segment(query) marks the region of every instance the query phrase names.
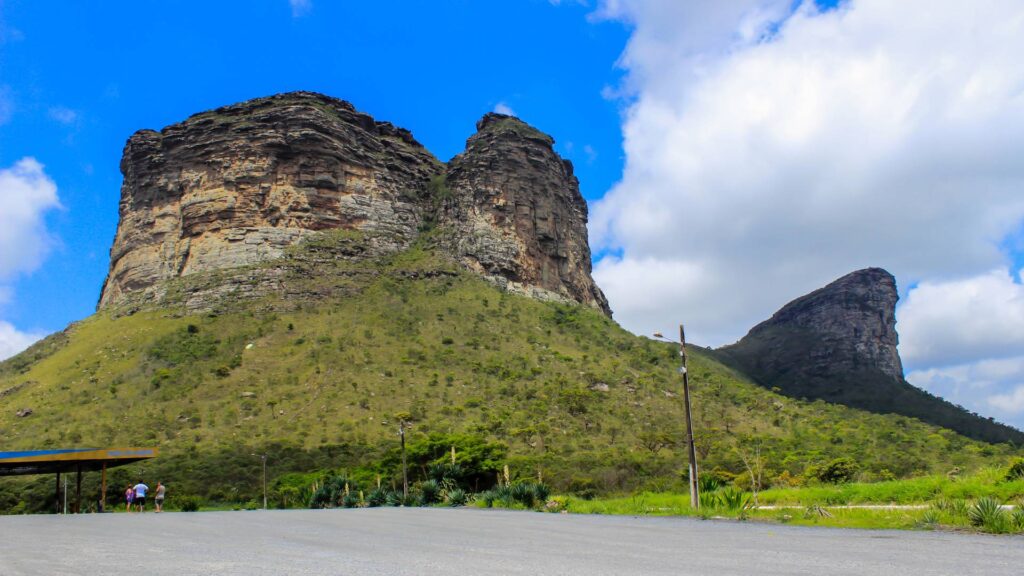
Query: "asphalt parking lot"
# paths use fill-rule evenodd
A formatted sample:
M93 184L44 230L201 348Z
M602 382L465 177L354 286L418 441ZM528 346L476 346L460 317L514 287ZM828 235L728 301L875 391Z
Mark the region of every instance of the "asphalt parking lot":
M233 575L330 574L407 575L439 574L652 575L836 575L1019 575L1024 573L1024 537L947 533L822 529L684 518L647 518L550 514L470 509L372 509L24 516L0 517L0 575Z

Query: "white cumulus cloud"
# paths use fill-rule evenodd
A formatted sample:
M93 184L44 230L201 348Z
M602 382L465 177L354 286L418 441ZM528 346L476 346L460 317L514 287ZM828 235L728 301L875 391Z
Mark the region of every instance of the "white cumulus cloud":
M1024 349L1024 285L1017 283L1008 269L999 269L981 275L949 281L925 281L911 290L897 313L901 342L901 355L907 365L939 367L959 364L981 358L1005 358L1019 355Z
M60 206L56 185L50 177L45 174L42 164L30 157L24 157L11 167L0 169L0 302L6 303L12 299L12 291L9 285L1 284L13 279L16 275L33 271L42 263L52 246L53 240L46 228L44 217L45 213ZM0 320L0 360L19 352L41 336L37 334L20 332L12 324Z
M495 106L493 110L494 112L511 116L516 116L515 112L509 105L504 102L498 102Z
M10 323L0 320L0 361L8 358L22 351L36 341L43 337L44 334L22 332L18 330Z
M633 96L623 124L626 165L622 181L593 206L591 232L596 249L617 255L597 265L598 280L606 290L620 322L640 333L664 328L665 318L685 319L697 341L717 346L734 340L787 301L860 267L881 266L895 273L903 286L926 279L978 274L1006 264L998 242L1019 227L1024 217L1024 61L1024 5L1010 1L986 3L853 1L822 14L809 2L788 13L789 2L688 2L616 0L605 2L601 15L627 20L635 28L621 62L628 72L626 87ZM627 274L641 274L646 283L621 280ZM674 294L653 304L652 294Z
M45 226L44 216L46 212L60 206L56 184L44 172L43 165L33 158L25 157L18 161L12 167L0 169L0 279L9 278L15 274L31 272L40 265L52 246L52 239Z
M1024 425L1020 388L1024 382L1024 295L1010 263L1024 245L1008 240L1023 233L1024 214L1024 4L1014 1L850 0L824 12L812 1L738 0L734 1L604 0L594 16L625 21L633 31L619 63L627 72L623 85L608 92L627 97L623 128L626 163L622 180L592 206L590 232L598 262L594 272L621 324L638 333L664 331L682 320L694 341L715 346L732 342L790 300L860 267L881 266L895 274L905 296L898 313L901 348L912 382L978 411Z

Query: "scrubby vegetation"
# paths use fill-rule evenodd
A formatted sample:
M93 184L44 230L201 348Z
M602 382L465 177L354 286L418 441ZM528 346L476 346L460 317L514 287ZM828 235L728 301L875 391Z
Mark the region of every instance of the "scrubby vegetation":
M206 505L244 506L262 499L260 454L267 454L273 506L306 507L320 489L319 503L334 506L394 503L402 485L396 415L413 424L407 433L412 497L431 504L462 501L501 487L512 490L541 476L548 490L578 499L618 493L686 491L685 461L676 350L671 346L631 335L594 309L530 300L502 292L473 275L462 273L423 245L374 262L322 256L361 249L352 234L326 234L287 254L299 269L284 268L282 292L290 298L226 299L211 313L189 314L183 304L162 309L98 313L36 348L0 364L0 433L6 449L144 445L160 447L159 459L110 472L109 502L117 502L124 484L139 477L166 483L170 508L177 497L196 496ZM807 402L780 396L747 381L693 346L690 361L697 449L703 470L719 484L747 492L758 489L763 504L786 486L817 482L882 481L926 475L964 474L1023 454L1017 446L981 443L907 417L871 414L818 401ZM31 477L0 480L0 512L51 510L52 477ZM448 459L455 445L457 468L440 475L434 468ZM89 474L82 490L94 494L99 479ZM190 288L182 281L167 294L187 296ZM31 416L16 417L20 408L32 408Z

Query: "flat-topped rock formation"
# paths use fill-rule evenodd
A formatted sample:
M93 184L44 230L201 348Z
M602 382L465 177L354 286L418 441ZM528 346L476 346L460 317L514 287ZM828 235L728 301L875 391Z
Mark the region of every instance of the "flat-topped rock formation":
M425 232L437 229L441 247L468 268L513 291L540 298L580 302L610 313L604 296L592 280L586 229L587 210L570 163L553 152L552 139L512 117L486 115L464 151L448 165L439 161L406 130L376 120L342 100L304 91L252 100L195 115L160 131L142 130L130 137L123 154L120 220L111 253L110 270L99 301L99 309L129 300L159 300L164 281L198 273L235 268L279 258L286 248L319 231L344 229L367 232L370 257L405 249Z

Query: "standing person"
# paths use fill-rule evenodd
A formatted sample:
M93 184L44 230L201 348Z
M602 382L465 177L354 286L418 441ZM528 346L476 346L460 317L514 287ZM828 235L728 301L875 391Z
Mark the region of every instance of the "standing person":
M144 512L145 500L149 487L140 480L134 487L135 497L135 503L138 507L138 512Z
M154 500L157 514L162 511L165 494L166 489L162 482L158 481L155 491L155 496Z
M126 505L125 512L132 512L132 506L134 501L135 491L133 486L129 484L124 494L125 498Z

